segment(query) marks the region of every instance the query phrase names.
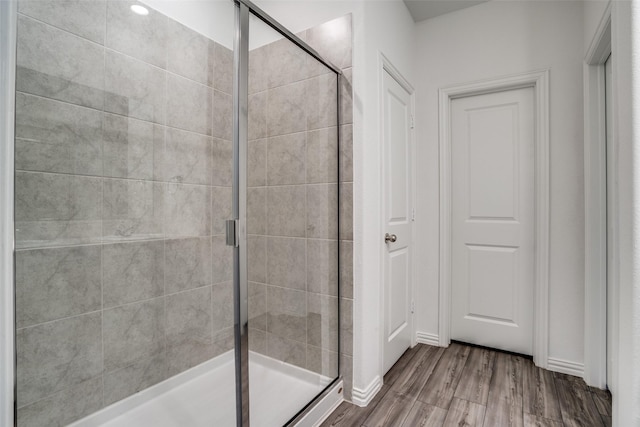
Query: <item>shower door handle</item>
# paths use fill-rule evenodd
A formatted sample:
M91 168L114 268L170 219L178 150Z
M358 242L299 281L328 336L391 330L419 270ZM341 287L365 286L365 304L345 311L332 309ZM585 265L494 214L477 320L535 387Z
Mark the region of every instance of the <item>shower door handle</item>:
M397 238L398 237L394 234L385 233L385 243L392 243L396 242Z

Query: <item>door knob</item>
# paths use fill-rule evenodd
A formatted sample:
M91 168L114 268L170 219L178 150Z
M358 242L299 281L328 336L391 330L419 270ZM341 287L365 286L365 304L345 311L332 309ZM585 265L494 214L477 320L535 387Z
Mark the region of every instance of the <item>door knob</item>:
M394 234L385 233L385 243L392 243L396 242L397 238L398 237Z

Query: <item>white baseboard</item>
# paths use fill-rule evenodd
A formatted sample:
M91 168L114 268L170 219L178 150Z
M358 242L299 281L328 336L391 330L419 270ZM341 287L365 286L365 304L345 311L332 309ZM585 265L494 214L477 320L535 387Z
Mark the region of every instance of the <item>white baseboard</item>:
M382 386L382 377L376 376L372 382L364 389L358 389L357 387L353 387L352 394L352 403L358 406L363 407L367 406L375 396Z
M440 346L438 334L423 332L418 331L417 333L416 331L416 339L417 343L421 344L425 344L433 346Z
M554 358L548 357L547 368L548 370L565 374L576 376L582 378L584 377L584 364L561 359Z

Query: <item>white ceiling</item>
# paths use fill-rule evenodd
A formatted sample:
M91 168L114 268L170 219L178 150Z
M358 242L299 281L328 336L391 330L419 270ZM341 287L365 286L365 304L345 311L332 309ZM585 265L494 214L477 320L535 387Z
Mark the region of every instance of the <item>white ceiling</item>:
M489 0L403 0L410 12L415 22L417 22L469 7L482 3Z

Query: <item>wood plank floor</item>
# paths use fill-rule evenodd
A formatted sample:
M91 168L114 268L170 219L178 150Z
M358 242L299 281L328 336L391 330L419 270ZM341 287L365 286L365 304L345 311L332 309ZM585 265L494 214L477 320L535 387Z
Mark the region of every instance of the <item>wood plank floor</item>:
M507 353L453 343L446 349L419 344L404 354L385 376L382 388L369 405L363 408L344 402L332 413L322 426L359 427L437 427L441 426L512 427L535 427L611 426L611 396L608 392L589 387L582 379L537 368L530 359Z

